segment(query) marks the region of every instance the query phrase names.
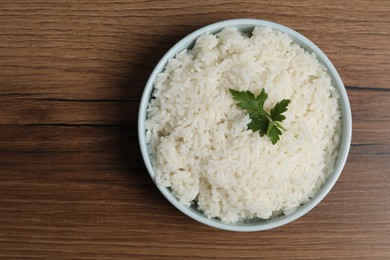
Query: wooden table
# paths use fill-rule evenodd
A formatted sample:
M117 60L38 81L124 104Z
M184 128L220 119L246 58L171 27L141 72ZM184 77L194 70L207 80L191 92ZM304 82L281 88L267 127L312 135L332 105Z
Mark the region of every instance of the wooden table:
M325 1L286 1L282 4L271 1L131 1L125 0L69 1L16 1L0 0L0 258L93 259L228 259L330 258L390 259L390 1ZM239 233L217 230L198 223L183 215L166 201L153 184L142 162L137 141L137 114L140 97L147 79L157 61L176 41L198 28L217 21L244 17L272 20L295 29L314 41L332 60L344 80L352 107L353 117L353 141L348 161L339 181L323 202L304 217L285 226L265 232Z

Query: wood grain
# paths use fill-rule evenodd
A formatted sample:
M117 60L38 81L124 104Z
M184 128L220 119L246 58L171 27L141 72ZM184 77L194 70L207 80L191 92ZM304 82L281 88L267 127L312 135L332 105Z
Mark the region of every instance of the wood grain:
M390 1L287 1L280 3L273 1L131 1L125 0L71 1L0 1L0 259L223 259L313 259L390 259ZM297 221L274 230L250 233L237 233L217 230L198 223L181 214L162 197L148 176L139 152L136 129L139 100L148 76L162 55L177 41L195 29L220 20L244 17L271 20L288 26L302 33L324 50L339 71L347 88L353 112L353 138L350 156L341 177L332 191L319 206Z

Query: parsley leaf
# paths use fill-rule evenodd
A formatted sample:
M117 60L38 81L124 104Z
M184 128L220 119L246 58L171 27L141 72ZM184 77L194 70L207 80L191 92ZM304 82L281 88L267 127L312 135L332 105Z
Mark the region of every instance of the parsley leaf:
M292 100L284 99L283 100L277 103L270 111L270 115L272 119L272 120L281 122L287 118L283 115L281 114L287 111L287 107L291 101Z
M242 109L247 111L251 120L248 124L248 129L250 129L254 132L259 131L260 137L267 135L273 145L279 141L282 134L282 130L286 131L280 123L287 118L282 114L287 111L287 108L291 100L287 99L284 99L276 104L270 111L270 113L264 110L263 106L265 101L268 97L268 95L263 88L260 93L257 97L249 91L237 91L229 88L229 90L234 100L237 101L237 106Z
M250 128L253 132L258 131L259 131L260 136L264 136L267 132L267 130L269 127L270 120L266 117L259 117L255 119L254 120L251 116L252 121L249 123L247 124L249 130Z
M228 89L233 97L233 99L237 101L237 106L243 110L247 110L250 115L251 119L256 118L260 116L264 111L263 112L263 107L264 103L268 96L262 88L262 90L259 95L255 98L254 94L249 91L244 91L240 92L232 89Z
M282 133L280 129L278 127L276 123L276 122L272 121L274 122L270 122L269 127L268 125L267 135L271 141L273 145L277 143L278 142L280 138L279 136L283 134Z

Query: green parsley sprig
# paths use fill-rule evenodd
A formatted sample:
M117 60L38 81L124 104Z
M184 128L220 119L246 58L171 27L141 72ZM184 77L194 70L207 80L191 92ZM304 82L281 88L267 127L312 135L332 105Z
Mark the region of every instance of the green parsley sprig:
M229 90L234 100L237 101L237 106L242 109L247 111L251 120L248 124L248 129L250 129L254 132L259 131L260 137L267 135L271 141L274 146L279 140L282 134L282 130L287 131L280 123L287 118L282 114L287 111L287 108L291 100L285 99L279 102L268 112L264 110L264 103L268 96L268 95L263 88L260 93L257 97L249 91L237 91L229 88Z

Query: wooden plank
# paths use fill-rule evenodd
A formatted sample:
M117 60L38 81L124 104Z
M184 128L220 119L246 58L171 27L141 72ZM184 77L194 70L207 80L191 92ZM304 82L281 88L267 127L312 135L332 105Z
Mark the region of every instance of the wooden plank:
M42 98L27 94L9 95L0 95L0 114L0 124L26 125L35 124L58 124L81 125L85 124L92 125L136 125L137 121L139 104L139 98L119 99L114 100L106 99L91 100L79 99ZM380 129L380 124L387 124L387 129L389 128L390 114L386 112L390 110L390 89L379 89L371 90L366 88L346 86L352 108L353 118L357 120L371 121L373 125L371 127Z
M141 256L158 257L162 255L179 258L189 254L201 258L213 256L217 258L254 258L259 255L258 248L264 248L263 255L275 258L285 256L305 257L320 251L331 252L332 257L367 257L371 256L384 257L388 254L390 224L388 220L390 189L390 173L383 170L390 168L390 153L379 155L385 148L378 146L353 146L347 165L338 183L325 200L314 210L300 220L274 231L244 234L219 231L199 224L184 216L165 201L152 182L141 164L138 152L131 154L136 143L135 129L121 128L81 127L54 127L42 126L19 128L21 127L2 127L3 132L7 132L6 141L1 143L1 164L5 166L0 177L0 230L6 232L0 242L6 250L2 250L3 256L22 255L27 252L37 252L39 256L65 256L74 252L91 254L96 257L132 257ZM374 131L370 138L375 139L379 133ZM15 250L23 244L24 251ZM368 165L363 159L371 160ZM179 226L186 227L184 232ZM367 143L373 140L363 139Z
M390 70L390 63L388 59L390 48L388 42L390 31L389 15L390 5L387 1L370 2L354 1L339 3L335 5L324 5L323 1L303 4L298 1L291 1L287 4L276 4L272 2L242 2L238 10L235 5L210 1L206 3L173 1L165 3L125 2L117 2L103 1L99 4L78 3L78 1L58 1L54 4L47 1L22 2L6 1L0 9L0 53L2 53L0 76L2 88L1 93L29 93L53 98L116 99L139 96L148 76L159 59L176 41L197 28L219 20L241 17L252 17L275 21L291 27L301 32L318 44L329 56L341 73L346 85L388 88L388 77Z

